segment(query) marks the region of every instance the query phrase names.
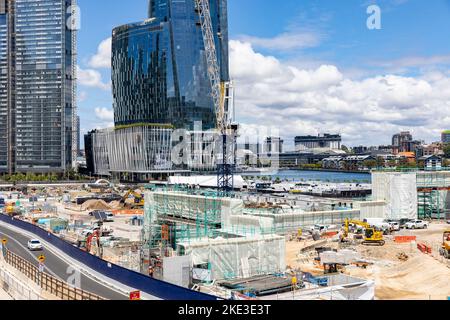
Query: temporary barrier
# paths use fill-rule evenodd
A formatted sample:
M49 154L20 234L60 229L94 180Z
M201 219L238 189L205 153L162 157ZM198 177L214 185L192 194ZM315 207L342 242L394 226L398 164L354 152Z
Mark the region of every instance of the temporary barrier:
M415 241L416 241L417 237L415 236L395 236L395 238L394 238L396 243L409 243Z
M59 238L53 234L27 222L4 215L0 213L0 221L4 222L32 233L59 249L72 258L76 260L108 278L112 279L122 284L163 300L217 300L218 298L214 296L198 292L149 277L145 275L119 266L101 259L82 250Z
M433 253L432 252L432 248L428 246L423 243L419 243L418 242L417 247L422 253L429 254Z

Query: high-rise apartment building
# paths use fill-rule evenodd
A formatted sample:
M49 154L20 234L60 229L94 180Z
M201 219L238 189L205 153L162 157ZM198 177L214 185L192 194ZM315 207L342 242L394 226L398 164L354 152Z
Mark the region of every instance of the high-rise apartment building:
M195 121L202 121L204 129L215 128L215 112L211 94L211 85L208 76L201 26L195 0L176 1L172 0L150 0L148 10L149 19L143 22L121 26L114 29L112 39L112 81L115 122L116 126L139 124L162 124L180 128L192 129ZM210 0L210 8L217 55L222 80L229 81L228 51L227 0Z
M70 23L73 18L73 10L77 0L0 0L0 172L34 172L38 173L53 172L62 172L71 167L76 159L78 132L77 128L75 91L76 79L76 32Z

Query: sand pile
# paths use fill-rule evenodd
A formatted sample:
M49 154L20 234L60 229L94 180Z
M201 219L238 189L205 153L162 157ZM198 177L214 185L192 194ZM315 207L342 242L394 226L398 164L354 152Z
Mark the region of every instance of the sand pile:
M405 262L396 264L395 266L383 268L383 267L376 268L372 271L376 282L376 297L380 299L445 299L450 293L450 269L436 260L429 256L422 255L418 255Z
M111 209L115 210L113 209L119 209L123 208L123 205L119 202L121 201L113 201L109 203L109 207L110 205Z
M89 200L82 204L81 206L82 210L111 210L111 206L106 203L105 201L101 200Z

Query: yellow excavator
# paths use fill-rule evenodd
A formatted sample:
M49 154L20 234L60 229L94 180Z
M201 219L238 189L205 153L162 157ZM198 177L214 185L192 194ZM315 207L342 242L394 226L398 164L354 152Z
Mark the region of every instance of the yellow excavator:
M443 231L443 240L441 248L439 250L440 255L446 258L446 259L450 259L450 229Z
M341 241L348 238L349 232L349 228L350 224L352 224L363 227L365 231L364 235L364 239L362 243L365 245L371 245L375 244L377 245L384 246L385 245L385 241L383 235L383 231L379 231L374 228L368 223L364 221L346 219L345 222L344 231L341 238Z
M139 209L144 207L144 196L141 194L131 189L122 197L121 202L125 205L130 205L133 209L138 208L140 208ZM134 198L134 202L133 204L129 204L125 201L131 196L135 197Z

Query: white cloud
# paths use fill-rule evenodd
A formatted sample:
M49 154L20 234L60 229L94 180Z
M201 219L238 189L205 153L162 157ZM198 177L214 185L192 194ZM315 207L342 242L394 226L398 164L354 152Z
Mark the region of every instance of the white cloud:
M114 119L114 115L113 110L105 108L95 108L95 114L97 118L98 119L102 121L113 121Z
M82 102L86 101L87 97L87 92L85 91L80 91L78 95L78 102Z
M97 49L97 53L93 56L91 58L88 63L90 67L95 68L111 68L111 60L112 42L112 38L110 37L101 42L98 47Z
M103 82L101 73L96 70L90 69L81 69L78 65L77 69L78 83L83 86L90 87L98 88L104 90L110 90L111 86L111 83L105 83Z
M293 31L286 32L271 38L259 37L244 35L239 36L238 39L243 42L251 43L254 47L264 49L282 51L287 51L308 48L315 47L320 44L321 40L321 36L317 33L310 31L293 30Z
M238 118L247 129L256 127L278 129L286 142L290 142L295 135L339 132L343 135L344 143L349 145L366 144L388 144L393 134L401 130L411 130L416 138L430 141L438 140L440 130L450 127L450 75L442 72L435 72L413 77L390 75L369 77L356 81L345 77L335 65L324 65L311 69L303 69L289 65L273 57L256 53L251 44L240 41L230 41L230 66L236 89L236 106Z

